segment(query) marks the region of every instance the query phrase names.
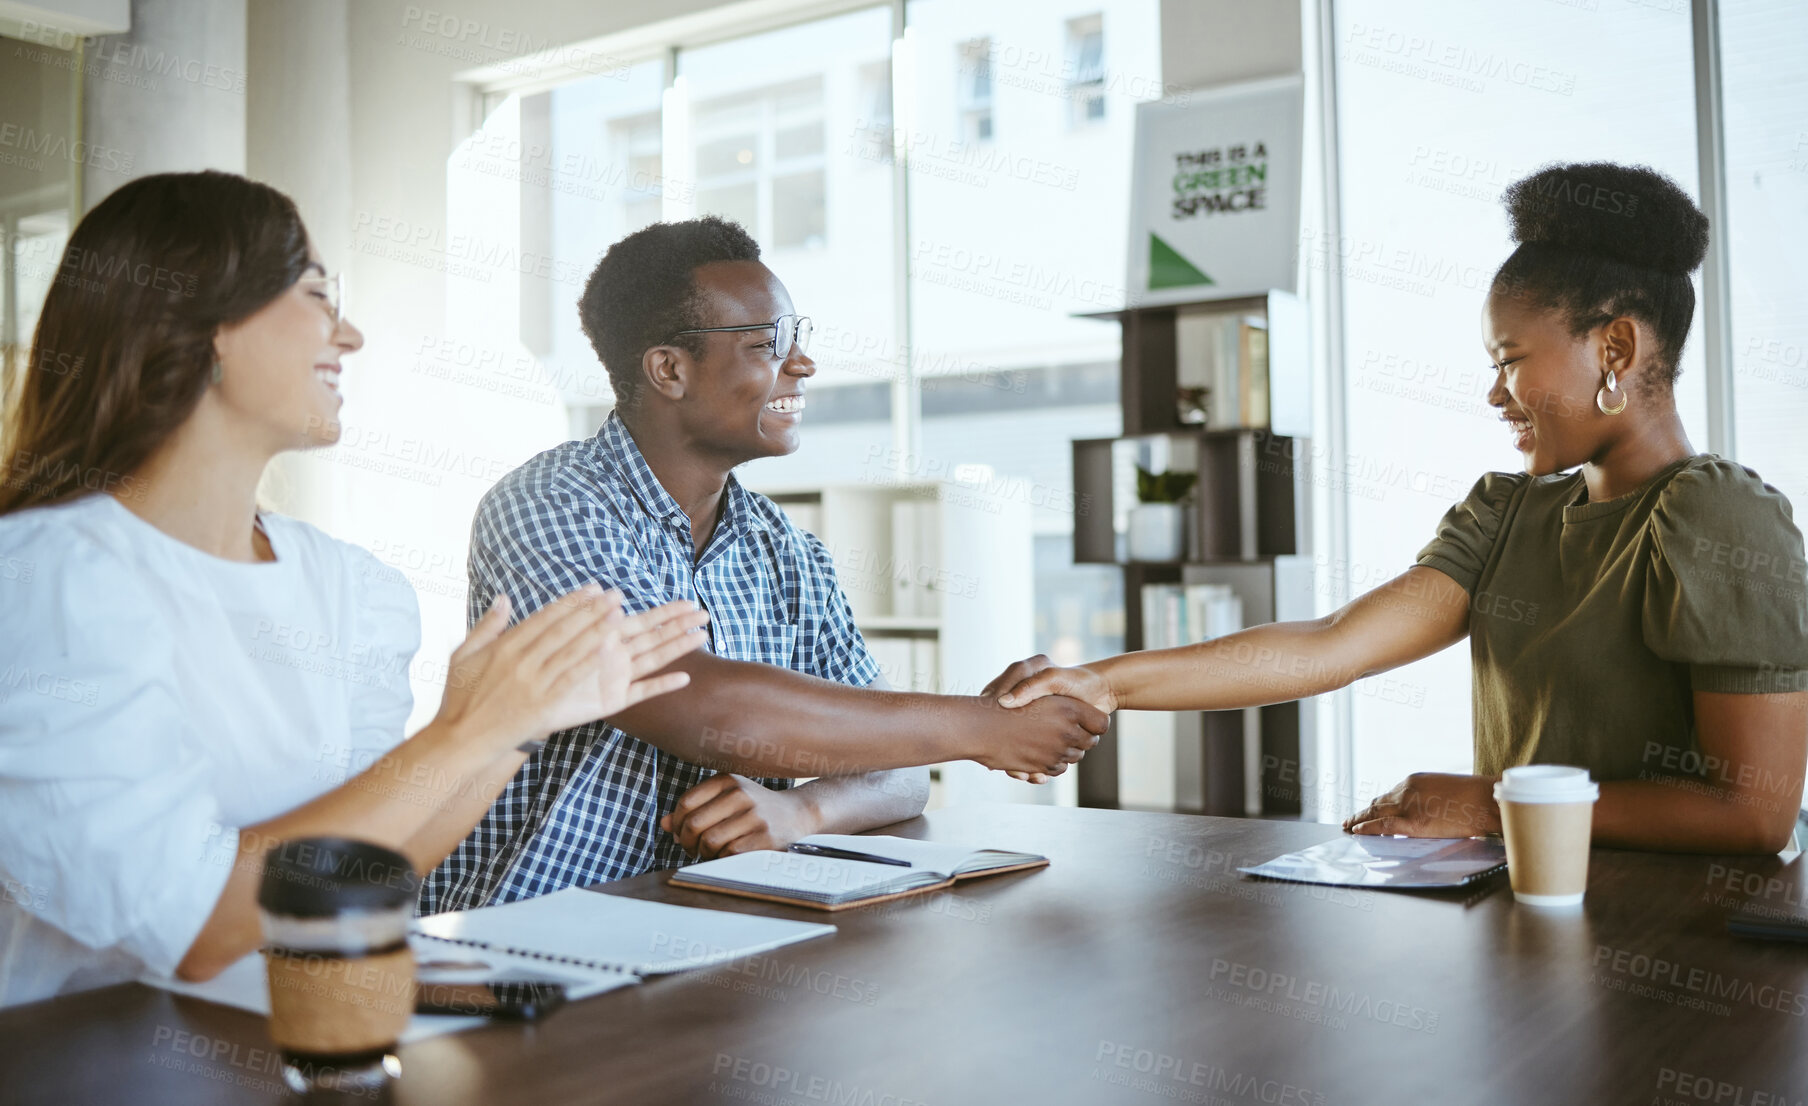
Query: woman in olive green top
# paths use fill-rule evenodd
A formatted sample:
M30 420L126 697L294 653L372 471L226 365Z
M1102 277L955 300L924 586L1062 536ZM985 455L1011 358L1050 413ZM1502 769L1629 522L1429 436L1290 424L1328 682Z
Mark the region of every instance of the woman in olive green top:
M1015 664L987 688L1007 706L1055 693L1086 699L1102 710L1230 709L1312 696L1419 659L1469 636L1472 648L1475 775L1416 773L1343 824L1355 833L1460 836L1500 831L1491 785L1506 767L1547 762L1587 767L1602 784L1593 824L1596 843L1646 849L1712 852L1775 852L1791 840L1808 760L1808 606L1803 543L1786 498L1748 468L1690 447L1674 404L1673 385L1695 302L1689 277L1707 250L1707 220L1670 180L1648 169L1603 164L1550 166L1510 187L1506 199L1518 247L1496 275L1482 315L1483 342L1497 370L1489 395L1524 458L1524 473L1487 473L1450 512L1408 572L1321 620L1263 625L1201 645L1128 654L1066 669L1038 657Z

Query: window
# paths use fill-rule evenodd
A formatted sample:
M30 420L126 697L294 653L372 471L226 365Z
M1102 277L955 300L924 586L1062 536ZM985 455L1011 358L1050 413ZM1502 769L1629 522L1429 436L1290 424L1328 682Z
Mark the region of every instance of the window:
M1798 62L1808 48L1808 6L1761 0L1726 0L1719 6L1729 240L1735 456L1785 493L1792 502L1798 527L1808 511L1808 450L1802 446L1802 428L1808 425L1808 312L1808 271L1801 259L1800 244L1808 240L1808 75Z
M1085 18L1005 0L912 0L907 9L917 67L904 119L955 121L912 132L909 156L911 346L923 390L919 469L949 471L960 464L986 466L993 494L1028 498L1036 537L1036 647L1064 664L1122 649L1122 573L1113 567L1072 564L1071 440L1118 435L1119 326L1073 315L1119 307L1122 303L1134 119L1129 95L1105 111L1101 27L1109 18L1125 65L1146 80L1124 82L1124 90L1153 94L1161 88L1156 0L1111 0ZM1090 97L1101 105L1083 128L1071 125L1086 114ZM990 126L995 111L1012 121L1002 130Z
M667 76L664 60L649 60L622 70L589 77L520 98L521 142L512 144L501 122L507 98L497 99L469 155L465 167L486 176L520 180L521 254L548 262L523 275L520 339L538 365L521 375L567 405L572 436L588 436L605 417L613 401L613 391L579 323L576 303L591 269L609 244L663 217L664 203L689 195L690 184L668 178L663 149L661 103ZM496 236L492 214L468 211L464 217L488 239Z
M26 364L32 335L67 242L78 202L80 161L67 156L23 156L12 153L0 173L0 399L4 399L17 371L70 371L49 362L34 367ZM80 40L54 33L22 41L7 40L8 62L0 66L0 97L7 106L6 122L18 132L20 150L73 148L78 137L79 92L82 69ZM57 40L76 49L57 49Z
M791 456L762 460L748 477L759 487L821 484L833 473L848 474L891 443L891 382L907 354L898 331L896 248L893 240L894 180L888 164L891 140L891 23L887 9L872 8L678 52L679 102L686 106L697 188L693 207L677 215L720 213L739 220L760 242L767 263L783 281L798 312L811 316L817 328L810 352L819 369L810 383L803 445ZM886 161L873 157L882 145Z
M22 354L29 343L70 234L70 215L67 207L31 211L32 203L25 212L7 213L0 243L4 243L4 267L0 269L0 300L4 304L4 340L7 348L17 348Z
M885 62L876 62L862 67L859 74L859 103L862 110L855 123L854 138L857 156L876 163L890 164L893 156L893 118L892 69L888 58Z
M962 133L967 142L989 142L994 136L992 107L993 93L991 52L992 46L990 38L978 38L961 43L958 49L957 75L958 85L957 102L959 106Z
M1476 322L1493 271L1511 250L1500 195L1505 186L1547 161L1610 160L1652 165L1693 193L1698 186L1690 20L1687 5L1635 9L1549 5L1455 6L1431 0L1345 0L1335 6L1337 98L1343 226L1334 241L1307 216L1301 232L1301 263L1342 281L1347 455L1333 482L1321 475L1317 493L1348 496L1349 564L1320 567L1346 574L1354 596L1406 570L1441 518L1485 470L1520 471L1520 461L1484 398L1492 376ZM1350 697L1354 761L1348 778L1334 782L1359 804L1416 770L1468 772L1472 764L1469 654L1456 647L1391 675L1388 694L1359 680ZM1676 400L1693 444L1706 449L1704 367L1698 318L1683 359Z
M1095 14L1067 22L1067 94L1071 125L1077 127L1096 123L1104 118L1105 108L1102 15Z
M777 249L800 248L820 249L826 245L826 199L824 114L821 76L747 93L742 93L697 105L694 116L698 214L719 214L739 222L765 244Z
M764 160L760 157L763 147L769 146L761 127L766 123L767 106L761 99L749 104L736 98L698 105L695 115L695 160L698 214L716 214L736 221L759 238L762 230L761 207L762 165L770 163L770 150Z
M1800 243L1808 239L1808 76L1798 64L1808 46L1808 7L1774 0L1727 0L1719 6L1730 290L1734 456L1784 493L1792 503L1798 528L1808 510L1808 452L1801 444L1801 428L1808 423L1808 317L1800 307L1808 298L1808 270L1801 261ZM1801 587L1799 567L1793 582Z
M617 120L611 123L611 145L622 152L626 159L626 173L623 181L618 222L625 235L660 220L662 210L662 136L659 116L655 113Z

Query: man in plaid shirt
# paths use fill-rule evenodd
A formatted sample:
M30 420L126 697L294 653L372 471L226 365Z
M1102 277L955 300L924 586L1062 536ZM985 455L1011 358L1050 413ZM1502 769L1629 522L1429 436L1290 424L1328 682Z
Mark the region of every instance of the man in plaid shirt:
M749 849L782 848L813 832L855 832L914 816L927 797L927 764L966 758L1020 775L1057 774L1095 744L1106 717L1085 703L1057 696L1011 711L987 697L930 696L886 690L840 591L829 552L766 498L743 488L730 471L744 461L794 452L812 363L805 352L810 329L740 226L714 217L649 227L614 244L593 272L580 301L580 318L617 392L617 408L596 436L544 452L502 480L482 501L471 534L469 616L474 623L498 593L509 595L516 618L593 579L621 590L629 614L681 598L709 612L709 645L671 666L690 675L689 686L592 723L555 734L542 747L497 766L506 785L477 827L426 880L419 909L427 913L505 902Z

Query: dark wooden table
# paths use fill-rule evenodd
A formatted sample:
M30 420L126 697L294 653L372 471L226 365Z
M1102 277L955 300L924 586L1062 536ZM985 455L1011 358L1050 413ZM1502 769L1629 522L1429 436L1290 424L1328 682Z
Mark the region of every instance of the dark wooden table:
M1465 893L1411 896L1251 881L1233 869L1335 836L1335 826L1000 805L946 810L893 828L893 833L1046 853L1050 869L970 882L957 892L834 915L839 933L723 969L663 978L572 1005L537 1026L493 1026L406 1046L393 1101L412 1103L834 1104L1079 1103L1453 1104L1508 1103L1798 1103L1808 1101L1808 947L1738 941L1723 932L1734 899L1800 910L1802 887L1779 860L1595 852L1585 910L1561 915L1516 906L1503 877ZM0 1012L0 1103L271 1103L283 1096L260 1018L130 984ZM658 872L607 886L607 893L813 920L827 915L671 888Z

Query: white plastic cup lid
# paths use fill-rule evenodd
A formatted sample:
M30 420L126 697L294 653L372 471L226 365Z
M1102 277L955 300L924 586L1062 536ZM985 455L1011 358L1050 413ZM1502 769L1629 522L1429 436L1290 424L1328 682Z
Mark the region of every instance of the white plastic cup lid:
M1599 785L1591 780L1587 769L1560 765L1530 765L1506 769L1501 780L1494 785L1493 793L1496 800L1526 803L1554 803L1591 802L1598 799Z

